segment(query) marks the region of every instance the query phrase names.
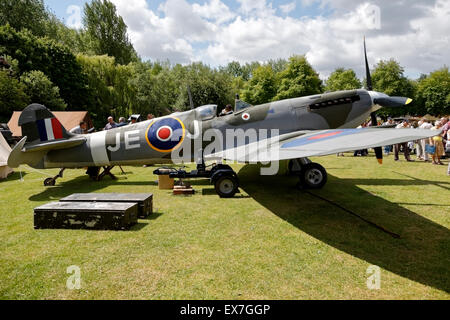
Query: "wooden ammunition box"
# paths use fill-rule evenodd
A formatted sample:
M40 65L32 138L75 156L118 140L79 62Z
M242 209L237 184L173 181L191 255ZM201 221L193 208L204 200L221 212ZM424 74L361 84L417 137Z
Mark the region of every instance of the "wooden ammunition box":
M107 203L120 202L133 202L138 204L138 218L145 218L153 213L153 194L149 193L76 193L59 200L62 202L103 202Z
M34 209L34 229L86 229L109 230L124 230L128 229L133 225L137 223L137 219L138 207L137 203L129 203L123 202L115 203L93 202L51 202Z

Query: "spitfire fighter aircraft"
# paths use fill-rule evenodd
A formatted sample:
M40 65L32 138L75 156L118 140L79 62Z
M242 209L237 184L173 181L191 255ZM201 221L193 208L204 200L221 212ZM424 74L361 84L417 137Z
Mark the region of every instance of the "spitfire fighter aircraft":
M8 160L8 166L15 168L22 164L41 169L54 168L108 167L118 165L137 165L173 162L174 152L183 153L183 160L198 162L197 169L187 173L182 170L156 170L155 174L168 174L172 177L198 177L209 178L214 185L218 194L223 197L232 197L238 190L238 179L236 173L229 166L219 163L208 169L204 164L204 159L228 160L248 163L290 160L289 169L299 175L301 185L306 188L322 188L327 180L327 172L321 165L311 162L308 157L326 155L368 148L375 148L376 156L380 164L382 160L381 146L422 139L437 135L438 131L415 129L396 129L379 127L354 129L370 116L374 125L376 118L375 112L382 107L398 107L410 104L411 98L393 97L372 90L370 73L365 53L367 89L341 91L289 99L252 106L238 100L233 113L217 117L217 105L208 105L158 118L108 130L84 135L70 134L44 105L33 104L24 109L19 119L24 138L13 148ZM217 148L208 148L204 140L193 149L196 140L211 131L224 139ZM262 135L256 135L256 139L238 138L248 130L267 131ZM45 185L54 185L58 176L46 180ZM264 152L259 152L263 144Z

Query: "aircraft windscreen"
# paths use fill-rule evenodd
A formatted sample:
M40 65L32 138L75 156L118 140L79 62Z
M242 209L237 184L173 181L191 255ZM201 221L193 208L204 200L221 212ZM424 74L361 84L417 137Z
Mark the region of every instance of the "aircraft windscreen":
M205 105L197 108L195 110L197 117L201 119L202 121L211 119L215 117L217 112L217 105Z
M252 106L252 105L244 101L240 100L236 100L235 103L235 112L237 112L241 110L245 109Z

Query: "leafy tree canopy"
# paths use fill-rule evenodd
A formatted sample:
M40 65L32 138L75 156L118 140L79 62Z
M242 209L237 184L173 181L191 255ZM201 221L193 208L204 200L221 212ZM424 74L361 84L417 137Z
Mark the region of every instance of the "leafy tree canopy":
M42 71L60 90L60 94L63 99L71 109L82 109L86 107L87 98L88 94L86 88L86 77L82 72L81 67L77 62L75 56L70 49L48 38L41 38L34 36L30 31L24 30L19 32L8 25L4 26L0 26L0 48L2 53L12 57L18 61L19 74L34 70Z
M29 72L23 73L19 80L25 85L25 91L29 98L31 103L38 103L42 104L46 106L52 110L64 110L67 106L63 99L61 99L59 92L59 88L55 86L43 72L34 70Z
M332 91L347 90L358 89L362 87L361 81L357 77L354 71L351 69L338 68L330 75L326 82L325 91Z
M106 54L115 58L117 63L122 64L127 64L133 61L137 61L137 55L127 36L127 27L121 16L117 14L115 5L107 0L94 0L90 3L86 3L85 5L83 22L87 33L91 39L94 52L98 55L102 55Z
M259 67L254 70L252 77L245 87L242 93L242 98L247 102L254 105L259 104L270 102L277 93L277 81L275 72L273 70L271 65L265 65Z
M7 122L11 116L12 112L16 110L22 110L29 104L30 100L28 96L25 92L26 89L24 85L15 78L11 76L9 71L7 70L0 69L0 122Z
M436 71L432 72L429 76L425 77L418 81L416 97L417 101L424 106L426 113L438 115L446 115L450 114L450 77L449 68L446 66Z
M320 80L318 73L314 70L307 60L305 56L294 56L289 59L287 67L283 71L278 74L278 80L280 84L276 95L273 100L278 100L316 94L322 92L322 80Z
M4 25L8 24L15 29L19 31L26 29L30 30L34 35L41 36L45 36L47 29L47 22L49 18L49 14L46 9L43 0L2 0L0 3L0 25Z

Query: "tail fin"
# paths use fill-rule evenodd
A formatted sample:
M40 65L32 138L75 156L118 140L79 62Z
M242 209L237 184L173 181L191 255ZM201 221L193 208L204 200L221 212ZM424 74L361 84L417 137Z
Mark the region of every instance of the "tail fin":
M75 136L67 131L53 114L45 106L38 104L31 104L23 110L19 118L18 124L21 125L23 138L12 150L8 158L8 165L12 168L16 168L21 164L27 164L36 168L44 168L43 157L51 150L63 149L73 147L85 143L86 138L81 136Z
M23 136L27 136L27 144L34 144L61 139L66 139L72 136L62 125L56 117L45 106L38 104L31 104L23 110L19 118L18 125L21 126Z

